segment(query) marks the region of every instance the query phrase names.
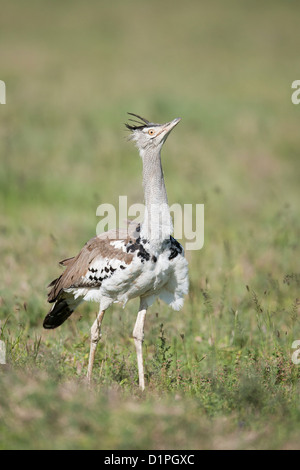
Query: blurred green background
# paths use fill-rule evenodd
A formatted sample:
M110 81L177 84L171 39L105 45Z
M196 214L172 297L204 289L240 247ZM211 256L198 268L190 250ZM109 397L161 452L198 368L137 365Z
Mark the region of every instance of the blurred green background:
M288 448L299 445L299 367L291 362L292 342L299 338L299 183L300 105L291 104L292 82L299 78L299 2L218 0L88 1L29 0L17 2L2 1L0 8L0 79L6 83L6 105L0 106L0 332L7 346L8 364L0 373L1 448L241 448L249 447ZM183 119L164 147L162 156L169 203L205 204L205 242L202 250L188 252L191 286L183 311L177 314L162 304L154 306L147 319L145 346L148 390L142 398L136 389L135 352L130 338L137 309L135 301L124 310L114 306L105 319L95 375L96 391L83 413L75 414L86 394L81 384L87 364L89 330L97 305L84 305L59 329L49 333L42 330L42 321L47 311L46 286L59 273L58 260L75 255L84 243L96 234L96 207L103 203L118 204L119 195L128 195L129 204L143 201L140 158L130 142L124 124L128 110L155 122L165 122L179 116ZM64 415L62 424L53 418L53 413ZM104 434L113 421L114 433ZM146 416L150 424L140 430Z

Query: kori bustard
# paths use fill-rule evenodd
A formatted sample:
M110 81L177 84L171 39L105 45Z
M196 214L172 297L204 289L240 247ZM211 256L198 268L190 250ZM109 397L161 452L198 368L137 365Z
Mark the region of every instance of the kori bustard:
M132 113L128 113L138 119L129 119L131 123L125 125L131 132L130 139L135 142L143 163L143 181L145 205L144 219L141 225L129 224L128 229L110 230L89 240L77 256L63 260L60 264L66 267L65 271L48 286L51 290L48 295L48 301L54 304L44 320L43 327L49 330L58 327L67 319L82 301L95 301L100 304L99 312L91 328L90 349L87 377L90 384L96 348L101 336L101 325L105 312L113 302L119 302L125 305L129 299L140 297L140 306L133 332L137 356L140 389L145 389L142 347L146 311L156 298L160 298L177 311L182 307L184 295L188 293L188 266L182 246L172 237L173 230L161 162L161 149L171 131L179 123L180 117L163 125L150 122Z

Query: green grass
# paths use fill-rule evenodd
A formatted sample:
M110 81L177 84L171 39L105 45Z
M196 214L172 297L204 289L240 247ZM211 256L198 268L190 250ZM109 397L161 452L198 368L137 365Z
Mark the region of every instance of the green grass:
M6 343L7 365L0 365L0 449L299 449L299 388L300 366L292 363L292 342L300 338L299 311L299 147L300 108L291 103L291 83L298 78L299 5L296 1L250 2L193 1L185 3L167 1L90 2L88 9L82 2L30 1L23 3L2 2L0 21L1 57L0 79L7 83L6 105L0 107L0 339ZM114 305L104 318L102 340L97 349L92 391L84 384L89 350L89 330L98 307L95 303L82 305L62 327L53 331L44 331L41 324L47 311L46 286L60 271L58 260L74 255L95 232L97 223L96 208L101 203L117 204L119 195L128 195L129 204L142 201L141 162L123 127L127 110L161 123L181 115L182 121L164 147L163 164L170 203L205 204L205 242L202 250L186 252L190 267L190 291L181 312L174 312L160 302L152 306L147 315L144 348L147 388L144 393L139 392L135 352L132 335L139 300L133 301L124 309Z

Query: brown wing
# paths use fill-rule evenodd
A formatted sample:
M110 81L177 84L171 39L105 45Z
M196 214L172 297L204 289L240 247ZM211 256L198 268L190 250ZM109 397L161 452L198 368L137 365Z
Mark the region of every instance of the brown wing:
M70 257L72 258L68 258L63 260L59 262L59 265L64 266L68 266L74 259L74 257Z
M61 276L51 282L48 287L52 287L52 288L48 295L48 302L55 302L62 290L72 287L79 287L81 279L86 273L90 265L95 259L100 257L108 259L118 259L129 265L133 258L133 254L125 252L120 248L117 248L111 244L112 241L123 240L125 243L131 239L126 230L123 231L119 230L117 231L110 231L93 238L87 242L77 256L63 260L60 264L61 264L67 267Z

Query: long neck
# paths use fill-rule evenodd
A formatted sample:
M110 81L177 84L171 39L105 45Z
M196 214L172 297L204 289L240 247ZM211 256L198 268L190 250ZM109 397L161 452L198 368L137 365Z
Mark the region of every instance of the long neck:
M141 236L148 239L153 242L157 241L161 241L169 237L173 231L172 221L171 219L166 190L161 162L160 150L153 152L145 151L142 156L143 160L143 182L145 202L145 214L141 232Z

